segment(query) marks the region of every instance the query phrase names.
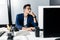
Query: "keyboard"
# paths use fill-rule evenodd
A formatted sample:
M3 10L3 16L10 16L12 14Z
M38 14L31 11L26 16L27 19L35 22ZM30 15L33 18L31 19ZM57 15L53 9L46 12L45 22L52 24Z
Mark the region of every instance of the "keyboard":
M4 31L5 32L0 32L0 37L6 32Z

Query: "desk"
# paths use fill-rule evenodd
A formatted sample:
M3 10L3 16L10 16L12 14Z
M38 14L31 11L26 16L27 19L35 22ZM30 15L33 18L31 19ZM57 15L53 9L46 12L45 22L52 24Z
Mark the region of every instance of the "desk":
M42 31L40 31L40 37L35 37L35 32L29 31L27 33L25 30L24 33L21 34L22 30L17 32L14 32L14 37L13 40L55 40L56 38L43 38L43 32ZM0 37L0 40L7 40L8 36L7 36L7 33L9 33L9 31L6 28L3 28L1 30L4 29L7 32L3 34L3 35ZM19 32L20 32L21 35L16 35L18 33L19 34ZM26 32L27 34L24 34ZM24 34L23 36L22 34Z

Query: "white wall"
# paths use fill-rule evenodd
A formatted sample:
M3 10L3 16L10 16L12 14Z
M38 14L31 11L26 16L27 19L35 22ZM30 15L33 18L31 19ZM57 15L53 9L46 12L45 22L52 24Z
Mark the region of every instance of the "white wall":
M23 6L26 4L31 4L32 8L32 10L36 15L38 20L38 6L49 6L49 0L11 0L11 4L12 16L12 20L14 25L15 23L17 13L18 14L23 12Z
M36 15L38 17L38 6L45 6L49 5L49 0L11 0L11 9L12 13L11 11L12 15L12 21L14 25L15 23L17 13L18 14L23 12L23 6L26 4L31 4L32 8L32 10ZM7 4L7 0L0 0L0 24L8 24L8 13ZM37 19L38 19L39 18L37 18Z
M7 4L7 0L0 0L0 24L8 24L8 15Z

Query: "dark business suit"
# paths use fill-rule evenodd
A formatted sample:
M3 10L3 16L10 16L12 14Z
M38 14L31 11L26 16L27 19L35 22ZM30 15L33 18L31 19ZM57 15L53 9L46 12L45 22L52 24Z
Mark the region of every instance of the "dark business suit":
M18 30L22 29L23 26L24 28L24 13L20 14L19 13L16 17L16 27ZM38 26L38 23L34 23L33 16L32 17L29 13L28 15L27 20L27 25L25 26L30 27L34 27Z

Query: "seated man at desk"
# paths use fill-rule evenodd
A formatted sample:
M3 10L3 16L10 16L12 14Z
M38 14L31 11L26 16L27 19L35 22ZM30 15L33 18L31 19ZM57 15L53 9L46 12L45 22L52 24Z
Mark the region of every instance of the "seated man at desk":
M25 4L27 5L24 5L23 9L23 13L17 15L16 18L16 28L19 30L24 30L31 31L35 29L36 26L37 28L38 24L35 14L31 11L31 5L29 4Z

